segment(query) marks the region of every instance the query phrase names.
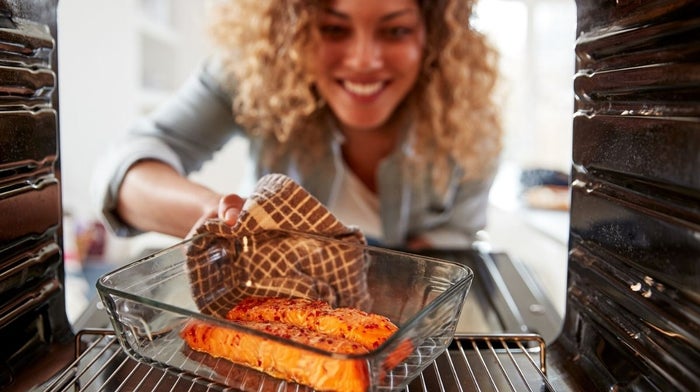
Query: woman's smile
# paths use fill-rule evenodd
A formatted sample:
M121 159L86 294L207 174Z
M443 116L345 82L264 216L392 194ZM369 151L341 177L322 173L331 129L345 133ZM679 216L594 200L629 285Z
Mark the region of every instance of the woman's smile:
M378 93L382 90L386 83L387 82L380 81L368 83L364 82L353 82L349 80L344 80L340 82L346 90L352 94L357 95L361 97L367 97L372 96Z

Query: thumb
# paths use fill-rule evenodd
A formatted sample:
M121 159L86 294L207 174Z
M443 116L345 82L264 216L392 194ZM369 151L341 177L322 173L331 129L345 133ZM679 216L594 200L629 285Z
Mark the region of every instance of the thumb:
M233 194L229 194L224 196L220 199L218 211L218 218L222 220L229 225L234 225L236 222L240 213L245 200L237 195Z

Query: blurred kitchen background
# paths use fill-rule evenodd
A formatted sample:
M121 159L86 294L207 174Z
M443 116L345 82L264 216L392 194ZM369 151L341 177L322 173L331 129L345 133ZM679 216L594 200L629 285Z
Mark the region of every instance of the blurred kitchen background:
M205 33L206 16L212 0L59 0L58 21L61 154L68 306L69 319L75 320L95 294L94 282L102 273L137 259L150 250L162 248L174 243L176 239L154 233L128 239L114 237L101 226L92 205L89 189L94 164L110 141L124 133L132 121L151 110L177 88L206 55L210 46ZM576 12L574 0L481 0L475 20L476 25L489 35L500 51L503 78L499 100L503 107L506 136L502 167L491 193L488 228L484 233L492 250L504 251L532 272L560 314L564 312L568 234L567 189L554 186L539 187L543 181L548 185L566 182L571 160L571 140ZM245 164L245 142L234 142L194 176L197 180L223 192L234 192Z

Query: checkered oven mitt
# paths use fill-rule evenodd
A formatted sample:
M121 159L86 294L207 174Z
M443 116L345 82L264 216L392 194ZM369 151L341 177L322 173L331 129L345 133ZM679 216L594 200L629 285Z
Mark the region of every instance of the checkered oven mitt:
M365 244L365 236L355 227L345 226L315 198L287 176L272 173L260 179L253 194L246 200L236 224L232 227L217 219L210 219L197 229L197 233L212 234L194 239L187 251L187 266L194 300L202 313L222 316L241 299L248 296L264 296L303 297L324 300L335 306L350 306L366 310L370 303L367 287L367 262L363 249L356 244ZM331 243L301 235L285 235L276 230L287 230L312 234L340 240Z

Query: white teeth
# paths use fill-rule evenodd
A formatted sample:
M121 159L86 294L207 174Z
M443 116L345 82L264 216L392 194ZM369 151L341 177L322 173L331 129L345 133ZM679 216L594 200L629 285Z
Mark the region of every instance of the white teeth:
M368 96L376 93L382 88L383 84L382 82L377 82L368 84L349 82L351 81L343 81L344 88L353 93L359 95L364 96Z

